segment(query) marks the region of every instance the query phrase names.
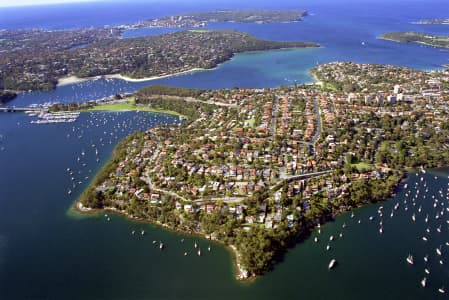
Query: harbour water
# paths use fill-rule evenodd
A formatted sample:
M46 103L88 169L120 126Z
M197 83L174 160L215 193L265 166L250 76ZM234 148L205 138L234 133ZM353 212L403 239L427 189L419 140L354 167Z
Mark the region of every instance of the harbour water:
M285 299L293 297L308 299L431 299L444 298L436 290L449 281L447 266L449 257L448 236L448 201L446 197L449 170L444 169L410 176L407 182L408 197L403 186L395 198L388 201L356 210L354 219L348 213L321 227L321 234L314 232L312 237L288 252L283 263L278 264L272 272L249 284L235 281L232 256L224 247L199 238L166 231L150 225L129 221L122 217L108 213L109 220L102 214L98 216L80 216L70 210L72 203L87 184L90 178L109 157L115 142L134 130L163 123L176 121L174 117L130 113L83 113L75 124L59 124L40 126L29 124L29 117L23 114L2 114L2 128L1 145L5 147L0 154L1 173L0 206L0 298L5 299L228 299ZM75 182L82 181L71 196L66 193L73 183L65 168L74 171ZM430 270L427 288L419 286L426 267ZM327 267L331 258L337 259L339 265L330 272ZM204 255L198 257L193 246L196 240ZM407 254L412 254L416 260L413 266L406 263ZM166 245L162 252L158 247L160 240ZM98 149L100 161L97 163L94 149ZM429 263L425 264L422 257L429 254ZM442 245L441 257L434 252ZM438 220L434 217L443 210L444 214ZM439 200L434 208L433 194ZM325 250L327 243L333 248L329 251ZM318 244L312 240L316 235L319 239ZM412 214L416 214L416 222L412 222ZM379 234L380 221L384 232ZM381 218L377 211L383 206ZM429 222L425 223L425 215L429 215ZM428 238L427 243L422 240L423 236ZM329 242L331 234L336 238ZM441 224L441 233L436 231ZM400 208L394 210L397 202ZM206 250L210 244L211 252Z
M30 124L31 118L21 113L5 113L0 115L0 299L299 299L447 299L437 290L445 285L449 290L449 259L447 211L436 220L436 214L449 207L447 195L449 169L445 169L409 176L407 194L403 186L394 199L356 210L354 218L344 214L321 228L321 234L314 232L310 238L289 251L283 262L276 265L273 271L251 283L242 283L235 280L232 255L226 248L197 237L185 236L150 225L130 221L116 215L84 216L71 212L70 207L98 170L109 158L116 143L131 132L178 121L177 117L133 112L111 113L84 113L73 123L40 125ZM417 28L409 22L422 18L444 16L444 1L432 1L432 5L418 1L385 3L372 10L363 10L363 4L344 2L326 9L326 2L304 3L312 14L301 23L269 25L239 24L213 24L211 28L239 29L267 39L317 41L325 47L318 49L286 50L240 54L213 70L140 83L131 83L113 79L101 79L60 87L51 92L23 93L9 105L24 106L52 101L65 102L93 100L118 93L131 92L148 84L167 84L200 88L258 87L311 82L308 69L319 63L336 60L398 64L421 69L434 69L449 61L449 51L416 45L406 45L377 40L377 36L387 30L405 30ZM41 16L50 12L42 10L40 17L36 12L32 27L51 27L51 20ZM440 34L449 34L449 26L430 26L425 29ZM83 25L106 25L86 13ZM24 28L22 16L13 21L9 15L9 24ZM69 19L60 22L64 28L74 28L77 23ZM337 259L338 265L332 272L326 268L331 258ZM174 12L193 11L191 7L179 5ZM204 254L199 258L194 252L195 240ZM129 21L141 19L142 15L133 10ZM408 254L414 255L414 266L405 261ZM427 288L421 288L420 281L427 276ZM150 30L133 35L158 34ZM161 240L166 247L161 251L157 246ZM159 16L169 11L165 10L153 12ZM436 249L441 246L442 256L436 255ZM423 257L429 254L429 262L425 264ZM325 250L327 243L333 247L329 252ZM114 19L117 24L126 23L121 19ZM287 2L286 7L292 7L294 2ZM319 237L319 243L312 241L315 236ZM383 206L381 218L377 211ZM433 194L438 200L436 208ZM328 241L332 234L335 241ZM67 168L74 172L68 175ZM411 220L414 212L416 221ZM429 276L423 271L429 269Z

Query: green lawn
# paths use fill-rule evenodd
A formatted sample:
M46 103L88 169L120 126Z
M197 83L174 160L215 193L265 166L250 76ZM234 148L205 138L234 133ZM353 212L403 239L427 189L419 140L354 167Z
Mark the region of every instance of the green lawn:
M211 31L209 30L203 30L196 29L192 30L189 30L189 32L198 33L206 33Z
M111 104L103 105L99 105L89 109L86 111L142 111L149 112L162 113L180 116L182 116L180 113L172 111L153 108L147 106L141 105L136 105L133 99L132 99L127 102Z
M364 172L371 171L373 169L372 165L365 162L359 162L361 163L352 164L352 167L355 167L358 171L362 173Z

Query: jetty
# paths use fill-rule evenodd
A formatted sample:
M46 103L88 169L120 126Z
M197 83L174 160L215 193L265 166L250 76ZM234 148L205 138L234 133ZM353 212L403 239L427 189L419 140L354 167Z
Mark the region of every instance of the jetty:
M39 113L42 112L47 112L49 111L48 108L36 107L0 107L0 112L7 112L11 113L16 112L23 112L30 111Z

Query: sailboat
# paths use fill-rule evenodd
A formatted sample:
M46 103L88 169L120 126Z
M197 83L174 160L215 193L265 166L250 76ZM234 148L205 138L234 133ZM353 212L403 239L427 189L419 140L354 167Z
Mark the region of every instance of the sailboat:
M410 254L409 254L406 259L406 260L409 264L413 265L414 261L413 263L413 256Z
M335 266L337 262L335 259L332 259L329 264L328 267L329 270L333 269Z
M424 277L421 281L421 285L422 287L426 287L426 277Z

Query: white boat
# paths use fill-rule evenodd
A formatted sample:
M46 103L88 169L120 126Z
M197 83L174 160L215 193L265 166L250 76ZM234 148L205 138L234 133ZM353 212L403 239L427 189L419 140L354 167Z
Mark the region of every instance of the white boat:
M421 285L422 287L426 287L426 277L424 277L421 281Z
M335 259L332 259L329 264L328 267L329 270L334 268L337 262Z
M441 248L440 250L441 247L437 248L436 247L436 252L440 257L442 253L441 252Z
M184 256L187 256L188 253L186 252L184 252Z
M197 253L198 256L201 256L201 250L199 249Z
M427 268L425 270L424 268L424 272L427 274L430 274L430 272Z
M410 254L409 254L406 259L406 260L409 264L413 265L414 261L413 263L413 256Z
M327 244L326 249L328 252L331 248L331 246L329 245L328 246Z
M416 221L416 217L414 213L412 216L412 221L415 222Z
M331 241L335 240L334 239L334 236L332 234L329 239Z
M428 255L425 255L424 258L424 260L427 264L428 260Z
M198 246L196 242L194 244L194 248L197 248Z
M161 251L164 247L164 244L161 242L159 246L159 247Z
M382 234L383 232L383 228L381 226L379 229L379 233Z
M316 236L314 239L314 242L318 242L318 238Z
M208 247L208 251L210 252L211 251L211 247L209 245Z
M438 289L439 292L443 294L445 293L445 291L444 287L442 287Z

